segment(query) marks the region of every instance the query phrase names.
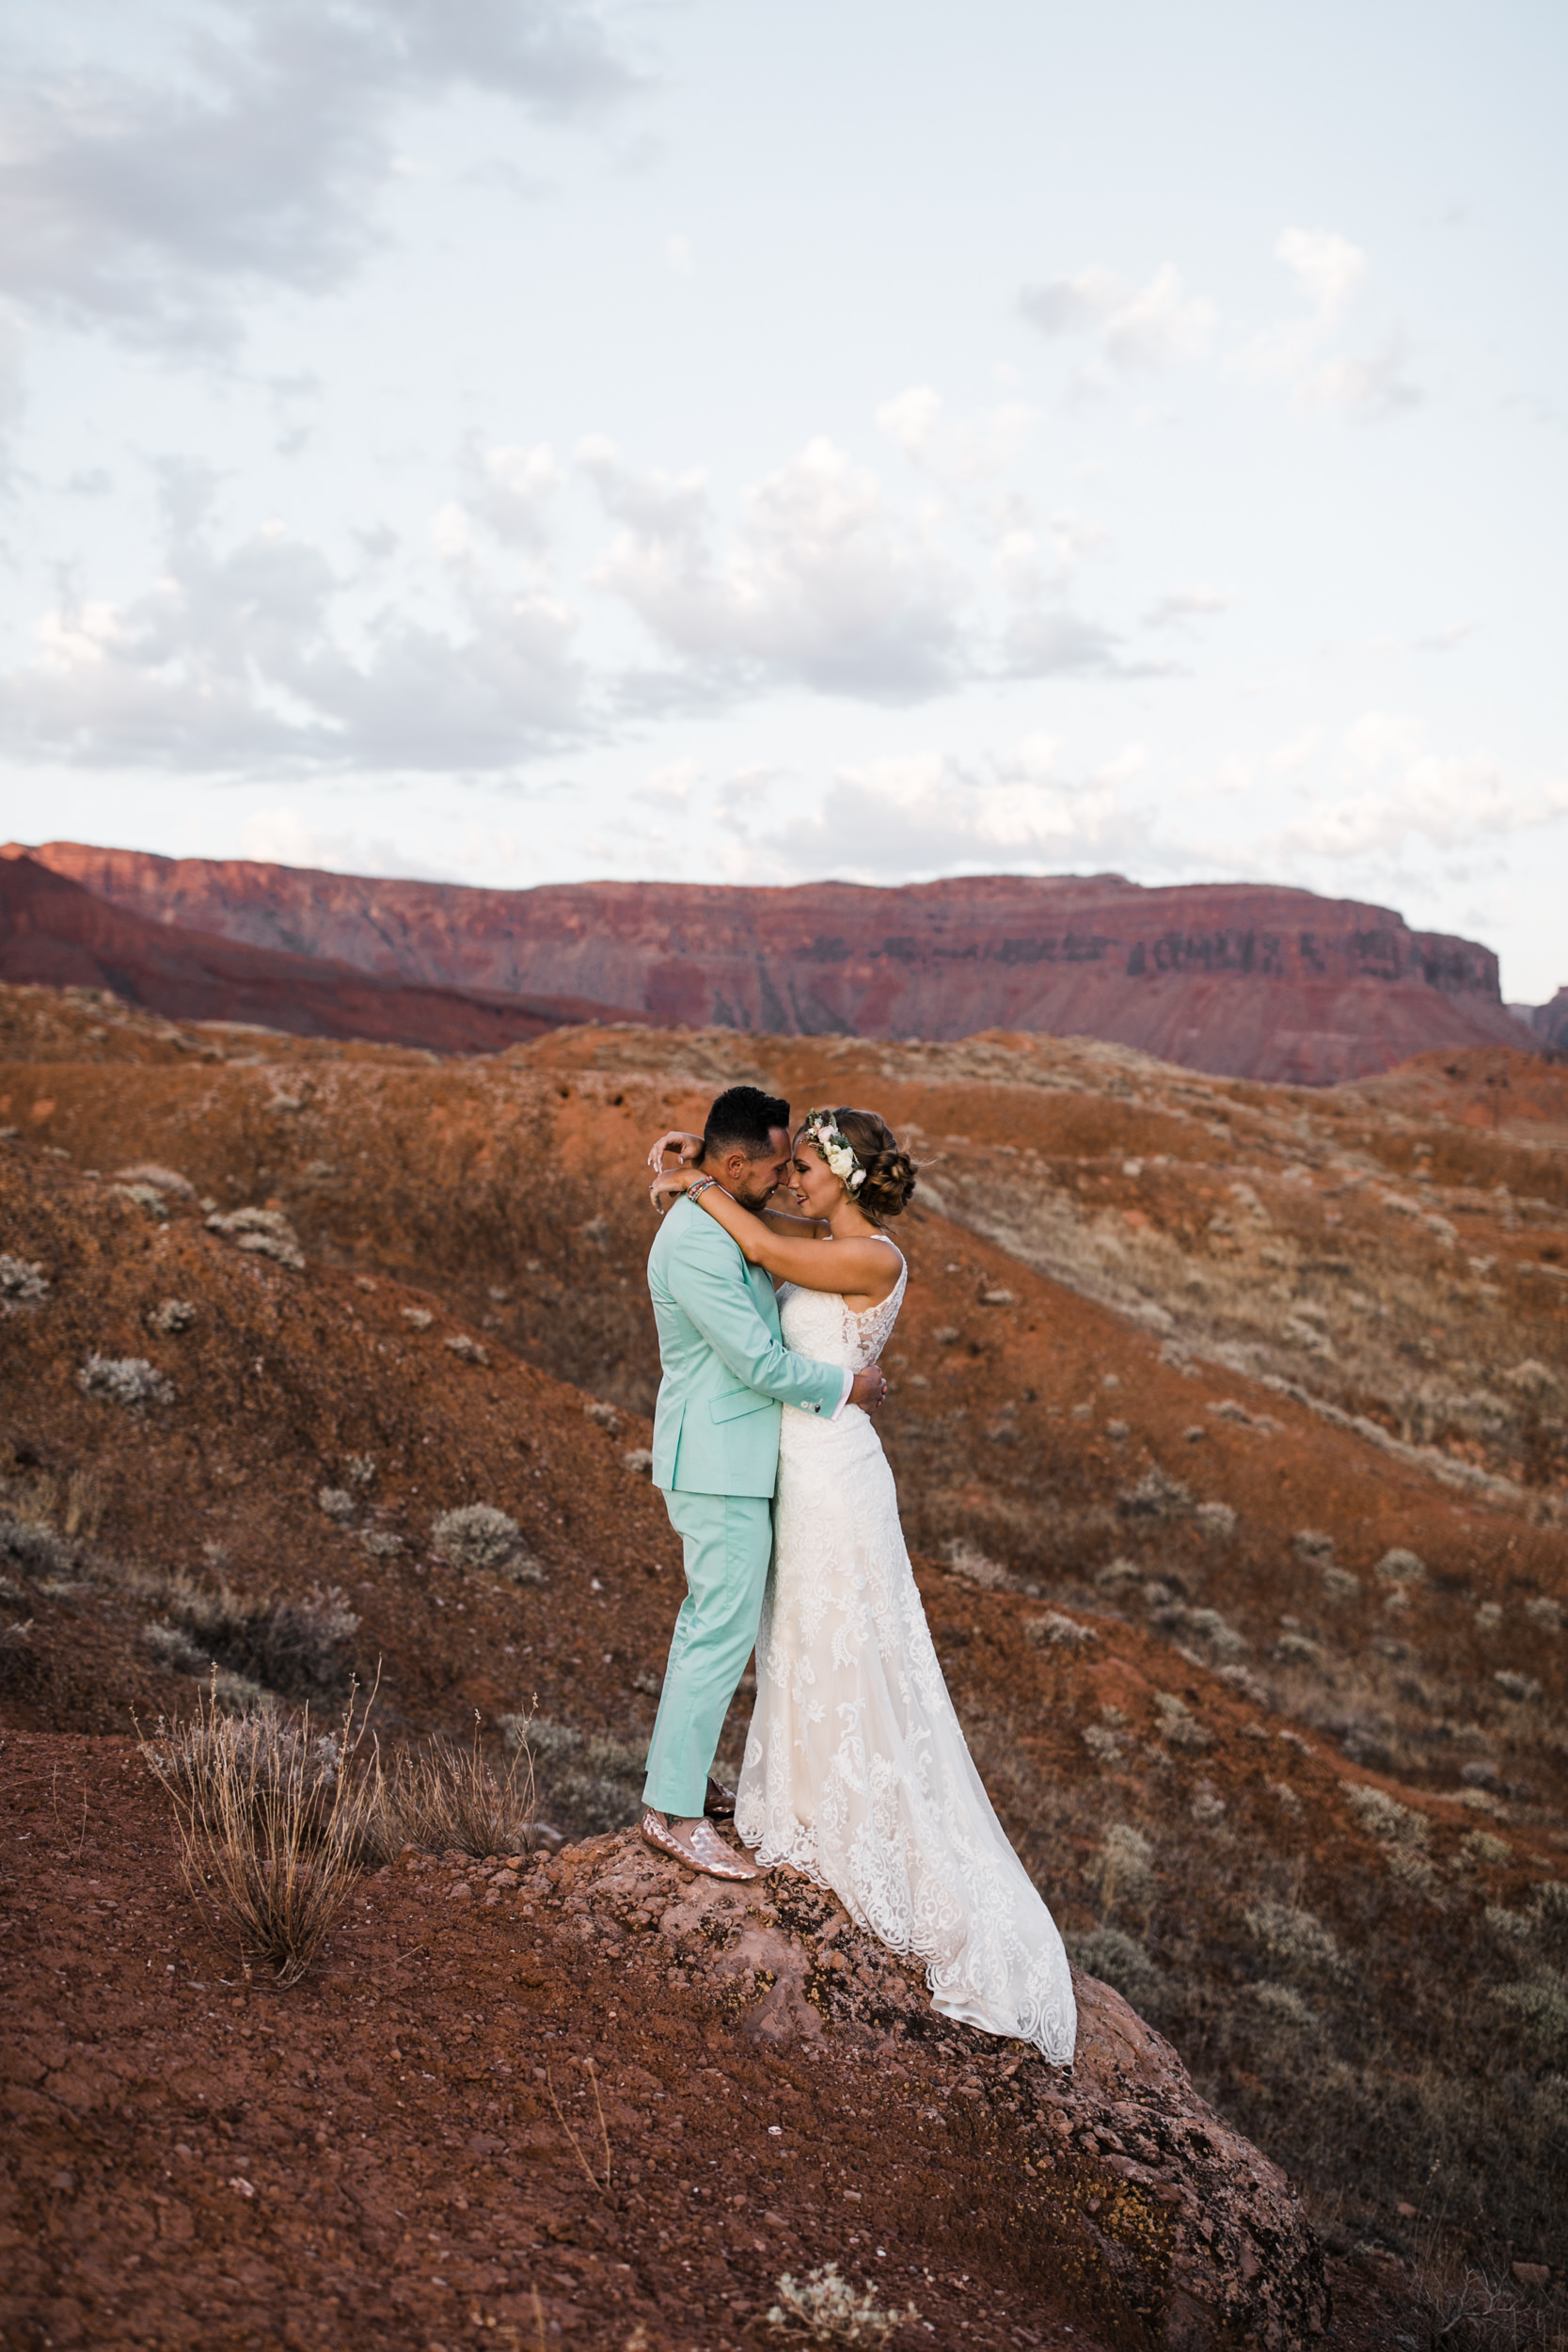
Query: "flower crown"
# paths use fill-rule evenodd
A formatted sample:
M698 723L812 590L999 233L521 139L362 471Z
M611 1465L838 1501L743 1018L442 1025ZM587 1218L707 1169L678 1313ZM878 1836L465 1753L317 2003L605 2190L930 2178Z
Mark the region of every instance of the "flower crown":
M829 1109L808 1112L803 1127L831 1170L852 1194L858 1192L865 1181L866 1171L847 1137L835 1124L833 1112Z

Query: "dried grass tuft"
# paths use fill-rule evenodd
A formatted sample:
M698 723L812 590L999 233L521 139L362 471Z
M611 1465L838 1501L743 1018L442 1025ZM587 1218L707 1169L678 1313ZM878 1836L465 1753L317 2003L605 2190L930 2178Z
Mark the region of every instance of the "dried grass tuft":
M373 1833L378 1851L388 1859L407 1844L436 1851L457 1851L479 1858L525 1852L536 1842L534 1764L524 1718L507 1718L507 1725L521 1724L509 1763L494 1762L482 1746L482 1721L476 1712L469 1744L438 1735L421 1750L402 1757L385 1776Z
M352 1693L337 1736L312 1738L308 1711L298 1726L267 1712L236 1717L224 1712L215 1685L198 1704L195 1718L138 1737L143 1759L169 1796L175 1812L182 1867L193 1895L211 1900L239 1946L245 1966L268 1966L282 1986L298 1982L319 1956L361 1863L383 1794L375 1747L363 1757L368 1705L356 1726L356 1699Z

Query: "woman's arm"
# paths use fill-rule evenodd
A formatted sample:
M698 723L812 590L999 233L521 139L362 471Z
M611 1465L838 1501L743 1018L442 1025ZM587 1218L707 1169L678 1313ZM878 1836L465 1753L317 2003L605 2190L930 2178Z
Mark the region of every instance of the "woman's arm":
M660 1169L649 1189L651 1200L660 1215L697 1180L698 1170L684 1165L676 1168ZM784 1236L809 1237L824 1230L823 1221L800 1216L776 1209L768 1208L757 1213L772 1231Z
M885 1296L896 1277L896 1265L887 1253L892 1246L877 1238L834 1242L830 1248L818 1239L777 1232L764 1217L739 1206L716 1182L699 1187L696 1202L734 1237L750 1263L762 1265L770 1275L801 1287L842 1295Z

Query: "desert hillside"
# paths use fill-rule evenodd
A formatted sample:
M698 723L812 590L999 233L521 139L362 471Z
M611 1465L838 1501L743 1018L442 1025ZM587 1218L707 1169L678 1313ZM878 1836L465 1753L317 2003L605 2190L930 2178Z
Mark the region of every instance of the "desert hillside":
M1148 889L1117 876L958 878L893 889L824 882L784 889L610 882L505 890L341 875L244 861L181 860L56 841L30 852L40 864L135 916L441 989L579 1000L612 1021L626 1008L641 1021L787 1036L823 1034L952 1041L997 1027L1114 1041L1207 1072L1316 1086L1381 1071L1426 1049L1518 1045L1521 1027L1501 1003L1496 956L1474 942L1414 930L1392 910L1282 887L1222 883ZM160 999L157 1010L196 1011Z
M0 981L107 988L121 1000L167 1016L247 1022L301 1035L391 1041L451 1054L493 1052L564 1025L603 1016L603 1008L520 991L500 996L444 988L334 961L236 942L214 932L166 925L113 904L26 854L0 851Z
M531 1707L545 1818L570 1840L608 1838L631 1820L679 1573L644 1454L656 1367L641 1269L652 1227L638 1166L655 1129L695 1121L720 1085L766 1075L796 1102L873 1103L916 1148L924 1175L901 1233L913 1271L882 1424L940 1651L987 1785L1088 1978L1108 1980L1168 2042L1200 2096L1304 2186L1340 2306L1386 2343L1437 2247L1481 2266L1531 2342L1560 2293L1568 1772L1563 1628L1568 1610L1568 1073L1526 1052L1451 1052L1327 1091L1200 1079L1129 1050L1004 1034L930 1045L571 1028L480 1061L150 1018L94 990L0 991L0 1250L6 1635L0 1698L80 1982L120 1966L81 1926L84 1904L132 1900L84 1861L97 1807L124 1829L172 1922L181 1895L123 1728L188 1708L215 1664L229 1704L331 1707L377 1670L388 1741L502 1728ZM940 2200L914 2197L899 2290L975 2340L1145 2342L1152 2322L1052 2296L1004 2232L942 2285ZM564 2052L662 2071L589 2027L565 1934L583 1913L557 1892L502 1888L508 1968L550 1983ZM778 2191L754 2236L752 2306L784 2262L883 2262L841 2217ZM365 1935L467 1972L498 1961L401 1911L371 1883ZM284 2073L343 2062L305 2046L356 2014L343 1942L314 2026L295 2005ZM530 2145L549 2111L511 2087L472 2167ZM673 2226L654 2205L615 2224L643 2281ZM636 1994L638 2019L689 2009L680 1951ZM854 2105L862 2198L873 2192L881 2091ZM241 2141L295 2111L234 2089L230 2131ZM435 2011L412 1997L382 2023L433 2043ZM372 2259L340 2206L340 2265ZM487 2037L503 1991L463 1996ZM1049 2241L1081 2249L1086 2204ZM18 1965L45 1967L42 1915Z

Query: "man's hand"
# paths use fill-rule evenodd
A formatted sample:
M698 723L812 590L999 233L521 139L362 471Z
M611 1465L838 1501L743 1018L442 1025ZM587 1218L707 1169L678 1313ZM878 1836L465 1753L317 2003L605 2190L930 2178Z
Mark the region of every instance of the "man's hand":
M849 1405L859 1406L868 1412L874 1412L884 1400L887 1392L887 1384L879 1363L874 1363L855 1375L847 1401Z

